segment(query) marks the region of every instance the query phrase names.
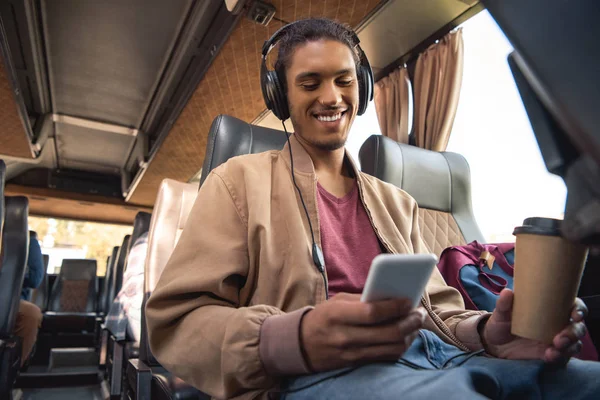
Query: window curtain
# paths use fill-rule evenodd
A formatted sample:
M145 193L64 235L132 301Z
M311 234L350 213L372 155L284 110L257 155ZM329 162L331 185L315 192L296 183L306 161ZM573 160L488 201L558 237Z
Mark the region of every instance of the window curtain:
M419 56L416 63L413 83L414 95L414 133L416 146L435 151L444 151L447 146L457 109L462 80L464 60L464 50L462 34L462 29L450 33Z
M378 121L382 134L389 137L398 142L404 143L408 143L409 132L408 121L408 110L410 79L407 71L405 67L401 67L377 82L374 89L374 99Z

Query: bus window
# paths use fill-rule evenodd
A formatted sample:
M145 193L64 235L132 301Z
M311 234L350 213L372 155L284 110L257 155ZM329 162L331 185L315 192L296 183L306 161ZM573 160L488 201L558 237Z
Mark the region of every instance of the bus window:
M512 51L512 47L487 11L483 11L463 24L464 52L464 67L463 80L458 109L447 150L463 154L471 166L473 208L478 225L489 242L511 242L515 240L512 232L514 227L521 224L524 218L534 216L562 218L566 196L566 189L563 181L546 170L535 138L506 60L507 55Z
M358 166L360 166L358 155L361 146L367 138L374 134L381 135L381 130L378 121L374 102L370 102L366 111L362 116L357 116L350 130L347 141L345 146Z
M47 273L59 273L63 259L89 258L97 260L97 276L105 276L107 258L111 253L114 246L121 246L124 236L132 233L132 226L116 225L40 217L30 216L28 220L29 224L29 229L37 232L43 253L49 256Z

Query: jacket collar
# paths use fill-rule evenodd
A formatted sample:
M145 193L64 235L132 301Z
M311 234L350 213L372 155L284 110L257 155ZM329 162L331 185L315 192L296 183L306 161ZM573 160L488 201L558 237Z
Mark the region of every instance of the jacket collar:
M300 172L301 173L314 175L315 173L314 165L310 156L301 143L297 139L295 134L291 134L288 140L281 151L281 156L285 161L287 165L291 168L290 152L289 148L291 147L293 157L294 171L296 173ZM346 148L345 150L345 161L349 164L353 171L357 181L361 182L360 170Z

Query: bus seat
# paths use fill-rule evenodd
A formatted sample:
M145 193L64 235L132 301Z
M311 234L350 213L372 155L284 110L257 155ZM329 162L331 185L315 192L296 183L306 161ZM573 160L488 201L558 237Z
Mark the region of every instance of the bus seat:
M63 259L59 275L53 286L48 306L49 311L57 312L78 313L96 313L96 299L98 288L98 283L96 274L97 268L97 264L95 259Z
M129 361L127 368L126 390L125 397L138 398L155 398L198 399L208 398L203 394L174 376L164 369L152 354L148 342L145 317L145 305L155 286L179 238L196 197L197 189L195 184L178 182L170 179L166 179L161 183L155 204L150 224L148 243L148 250L145 267L144 292L144 297L142 309L142 325L139 355L139 359Z
M397 142L387 137L379 135L372 135L363 144L358 154L362 171L401 188L413 197L419 206L419 219L422 237L431 251L439 256L446 247L468 243L475 240L486 242L475 220L472 209L470 172L468 163L463 156L450 152L436 152Z
M38 288L34 289L32 292L31 301L39 307L42 312L44 312L47 310L48 298L48 279L47 270L49 261L49 257L47 254L43 254L44 267L43 278L41 283Z
M121 395L123 373L129 358L137 358L139 355L139 349L138 344L130 340L123 340L117 341L115 337L115 333L106 328L107 357L106 362L106 374L110 390L111 397L117 398ZM127 268L128 256L136 240L149 230L151 218L151 214L144 212L138 212L134 218L133 231L128 243L127 256L123 270L123 274ZM110 303L107 310L107 315L110 308Z
M206 152L201 174L200 187L208 175L212 170L229 159L236 156L248 154L253 154L271 150L278 150L282 149L286 142L287 138L284 131L277 130L253 125L231 116L225 115L219 115L213 121L208 135Z
M149 232L151 218L151 214L146 212L138 212L134 218L133 231L129 243L128 254L137 239L145 233Z
M5 206L4 201L4 189L6 178L6 165L4 161L0 159L0 250L2 247L2 237L4 222L4 213L5 215L4 206Z
M112 278L112 285L109 294L110 298L109 305L109 309L114 299L121 289L123 280L123 276L125 268L128 252L131 235L126 235L123 240L122 244L119 249L117 256L117 259Z
M20 366L21 354L21 341L13 335L20 301L20 296L26 268L29 242L28 223L28 198L19 196L2 198L0 202L4 204L4 217L5 222L3 226L2 245L3 253L0 268L0 399L10 398L11 389Z
M113 276L115 272L116 264L119 250L120 246L114 246L107 265L103 294L102 294L100 307L103 314L107 316L113 299L110 298L110 294L112 293L113 280Z

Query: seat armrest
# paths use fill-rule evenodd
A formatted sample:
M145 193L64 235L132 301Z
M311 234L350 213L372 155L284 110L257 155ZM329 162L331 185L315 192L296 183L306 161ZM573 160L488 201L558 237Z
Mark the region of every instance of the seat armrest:
M149 366L139 359L130 359L127 365L127 375L125 391L131 391L135 394L132 398L141 399L150 399L151 393L151 388L152 372Z

